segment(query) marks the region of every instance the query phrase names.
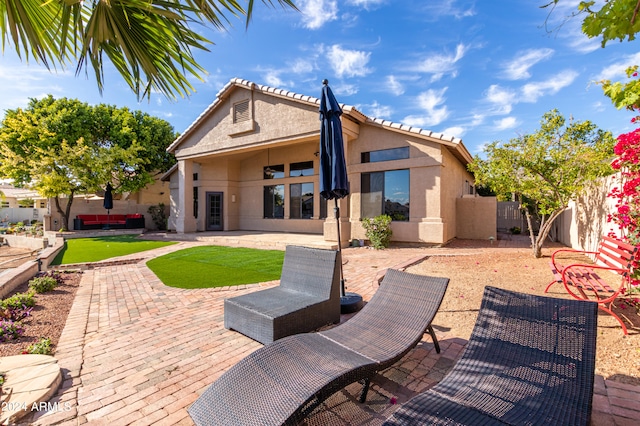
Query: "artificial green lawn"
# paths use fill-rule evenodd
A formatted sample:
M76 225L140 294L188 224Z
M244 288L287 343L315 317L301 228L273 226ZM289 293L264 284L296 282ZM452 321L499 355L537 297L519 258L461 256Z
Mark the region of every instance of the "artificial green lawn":
M284 255L284 251L272 250L263 250L244 248L217 246L199 246L173 252L150 260L147 265L165 285L187 289L217 287L256 283L276 280L280 278Z
M52 265L94 262L114 257L126 255L149 250L174 244L175 242L156 241L139 239L137 235L122 235L116 236L70 239L65 241L65 248L54 258Z

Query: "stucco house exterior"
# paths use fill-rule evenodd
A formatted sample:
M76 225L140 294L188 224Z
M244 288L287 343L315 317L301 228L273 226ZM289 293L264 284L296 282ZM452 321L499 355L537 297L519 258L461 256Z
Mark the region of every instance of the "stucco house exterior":
M178 159L177 165L162 177L169 182L171 202L169 228L179 233L243 230L295 232L322 234L328 242L338 240L333 200L325 201L319 195L319 99L235 78L229 81L211 104L168 148ZM346 245L353 239L365 239L361 218L387 213L394 217L392 241L416 243L443 243L457 236L460 209L458 199L474 198L474 177L466 168L472 158L460 139L396 123L368 117L352 106L343 105L342 120L350 195L339 201L341 240Z

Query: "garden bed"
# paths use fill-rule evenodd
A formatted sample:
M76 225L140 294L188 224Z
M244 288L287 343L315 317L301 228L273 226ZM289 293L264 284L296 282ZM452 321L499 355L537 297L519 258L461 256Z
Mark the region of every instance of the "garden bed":
M19 338L0 343L0 356L18 355L23 353L29 345L36 343L42 338L49 338L54 352L63 329L81 279L81 273L77 272L62 273L63 283L57 286L54 290L36 295L36 304L29 316L21 321L25 331ZM28 283L26 282L16 288L12 294L28 291Z

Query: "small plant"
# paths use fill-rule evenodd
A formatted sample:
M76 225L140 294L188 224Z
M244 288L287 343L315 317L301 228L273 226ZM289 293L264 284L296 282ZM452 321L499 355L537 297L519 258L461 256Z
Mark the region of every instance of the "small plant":
M35 277L28 282L29 288L33 290L37 293L42 293L50 291L54 289L58 285L58 281L54 277L48 276L41 276L39 277Z
M0 342L4 342L9 340L13 340L18 338L24 333L24 329L22 325L18 322L7 320L0 320Z
M160 203L157 205L148 207L148 212L151 216L154 223L159 230L167 230L167 219L165 211L165 207L164 203Z
M517 234L521 234L521 228L516 226L510 228L510 232L515 235Z
M55 279L57 283L57 285L61 285L65 283L64 282L63 274L68 273L68 271L62 271L51 270L44 272L40 272L35 276L38 277L47 277Z
M39 341L28 346L25 353L30 354L52 355L51 341L50 338L41 338Z
M3 309L12 308L12 309L29 308L34 307L36 303L35 298L35 293L31 291L24 293L17 293L10 297L0 301L0 309L5 310Z
M366 232L365 234L375 249L383 249L389 246L392 234L391 225L392 218L388 215L380 215L373 218L364 218L361 220Z
M8 320L16 322L16 321L20 321L27 317L31 314L33 307L27 307L23 305L22 307L18 308L12 307L8 307L0 310L0 319Z

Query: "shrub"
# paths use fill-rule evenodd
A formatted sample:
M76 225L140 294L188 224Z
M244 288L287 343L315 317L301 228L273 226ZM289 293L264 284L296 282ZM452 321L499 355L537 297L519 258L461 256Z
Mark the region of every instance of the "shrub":
M50 291L54 289L58 285L58 281L54 278L50 276L42 276L40 277L35 277L29 281L29 288L33 290L37 293L42 293Z
M392 218L388 215L381 215L374 218L364 218L361 220L366 232L365 234L375 249L383 249L389 246L392 234L391 225Z
M40 272L35 276L38 277L50 277L56 280L58 286L59 285L64 284L64 281L63 274L69 273L69 271L61 271L63 272L53 270L49 270L49 271L44 272Z
M0 342L3 342L19 338L24 332L22 325L18 322L7 320L0 320Z
M148 209L148 213L151 215L152 219L158 230L167 230L167 219L165 211L165 207L164 203L159 203L158 205L150 206Z
M1 301L0 302L0 308L4 310L8 308L17 309L34 307L36 302L35 301L35 293L31 291L24 293L17 293L10 297Z
M26 350L25 353L29 354L33 354L52 355L51 341L50 338L41 338L39 342L29 345Z

